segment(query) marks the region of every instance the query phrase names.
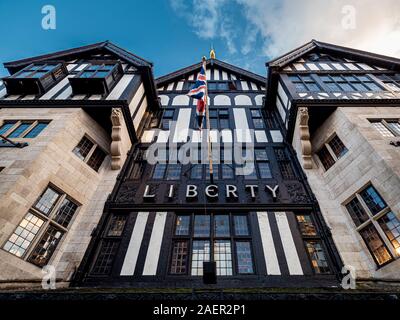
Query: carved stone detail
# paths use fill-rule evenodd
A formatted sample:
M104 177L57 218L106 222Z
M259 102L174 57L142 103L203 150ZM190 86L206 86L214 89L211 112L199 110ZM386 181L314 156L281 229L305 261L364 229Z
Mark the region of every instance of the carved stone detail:
M118 108L113 108L111 114L112 129L111 136L112 141L110 146L111 154L111 170L118 170L122 168L121 148L122 114L121 110Z
M310 200L306 194L303 187L300 183L287 183L289 184L285 184L287 189L288 194L292 203L308 203L311 201Z
M301 152L303 163L303 168L306 169L311 169L312 167L311 151L312 149L310 140L310 136L308 123L309 117L308 112L308 108L306 107L300 107L299 110L300 117L299 118L299 130L301 146Z

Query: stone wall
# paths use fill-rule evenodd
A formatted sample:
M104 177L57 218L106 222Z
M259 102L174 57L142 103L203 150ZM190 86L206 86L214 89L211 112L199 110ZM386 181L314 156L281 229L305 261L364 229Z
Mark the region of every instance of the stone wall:
M0 113L0 121L17 119L42 120L51 120L48 126L36 138L29 140L29 146L22 149L14 148L1 148L0 157L0 167L6 167L0 174L0 242L1 248L22 219L50 182L81 204L67 232L58 246L49 263L55 266L57 270L57 278L67 280L78 265L90 240L90 234L98 222L103 211L104 204L115 183L119 170L111 170L111 160L109 154L97 173L71 152L85 134L89 135L102 148L109 153L111 141L110 132L106 132L101 126L82 109L64 108L29 108L19 109L1 108ZM3 250L0 250L0 280L4 282L16 280L37 280L42 278L41 269L34 265ZM123 123L121 133L121 155L122 164L131 145L129 140L125 123Z
M313 152L313 169L305 170L311 187L317 198L326 221L332 232L334 240L344 263L355 267L359 278L392 279L400 279L400 258L383 267L378 269L373 259L359 233L355 230L355 226L343 203L367 184L371 182L394 212L400 217L400 149L388 144L393 138L385 138L371 126L367 118L400 118L400 107L346 107L337 109L317 130L311 137ZM332 166L328 171L324 170L315 153L335 132L349 151ZM301 156L298 140L295 135L293 145L301 162Z

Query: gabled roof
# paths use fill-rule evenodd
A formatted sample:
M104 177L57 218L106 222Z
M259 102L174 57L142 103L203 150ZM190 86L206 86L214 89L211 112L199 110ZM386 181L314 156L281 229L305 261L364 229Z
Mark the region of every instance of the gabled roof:
M138 68L147 67L152 68L152 63L138 56L119 47L112 43L108 41L105 41L75 48L56 52L52 53L24 59L4 63L4 67L8 69L12 73L32 63L41 61L63 59L68 60L72 60L78 57L82 54L103 52L105 51L113 54L129 63Z
M315 40L311 40L310 42L266 63L267 67L276 67L281 68L298 59L304 55L311 52L319 52L331 54L353 60L369 63L391 69L400 69L400 59L395 58L351 48L336 45Z
M252 80L265 84L267 79L264 77L254 73L222 61L217 59L207 59L206 64L207 67L212 66L222 67L221 68L243 76ZM176 71L160 77L156 79L157 85L162 85L166 83L170 82L176 79L180 79L184 76L192 73L199 70L201 66L201 62L194 64Z

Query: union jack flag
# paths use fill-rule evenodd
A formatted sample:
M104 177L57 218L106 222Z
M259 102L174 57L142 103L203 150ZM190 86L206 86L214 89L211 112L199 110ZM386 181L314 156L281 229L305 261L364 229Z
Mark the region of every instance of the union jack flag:
M206 70L206 63L204 60L200 71L197 77L196 81L194 85L187 95L193 98L198 100L197 103L196 112L198 123L199 129L201 129L205 113L206 101L206 91L207 87Z

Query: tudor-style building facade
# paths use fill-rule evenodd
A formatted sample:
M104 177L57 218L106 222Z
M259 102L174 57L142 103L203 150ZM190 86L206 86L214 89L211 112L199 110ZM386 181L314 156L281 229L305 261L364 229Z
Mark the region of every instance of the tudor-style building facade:
M193 65L157 79L158 92L162 108L153 117L128 159L113 192L108 200L105 212L75 279L78 286L187 287L208 286L203 283L203 261L216 261L217 287L337 286L341 262L301 168L291 148L283 139L282 129L276 110L265 110L265 78L213 58L207 59L208 96L214 178L211 183L208 171L208 160L185 163L173 160L173 151L188 150L192 152L207 144L207 130L199 131L196 116L196 101L186 95L193 85L201 64ZM228 161L233 153L232 146L242 145L243 153L246 147L245 142L253 147L248 151L255 155L254 170L242 176L235 170L242 166ZM167 154L167 158L153 164L149 164L147 150L154 148Z
M400 60L375 54L329 44L313 40L309 43L268 63L267 106L276 106L282 121L285 125L285 136L288 143L292 144L320 206L323 216L331 231L335 243L344 264L354 268L357 279L398 281L400 276L400 147Z
M159 107L150 63L108 42L103 42L87 46L4 64L11 76L4 77L0 83L0 276L3 286L40 285L43 276L42 267L49 264L56 268L56 280L67 284L78 267L89 242L92 231L99 221L108 195L112 190L128 152L142 130L142 124L148 110Z
M339 287L343 264L354 267L358 279L399 281L399 171L399 99L400 93L399 60L314 41L268 63L266 78L216 59L214 52L206 62L210 130L197 128L196 101L186 95L194 83L201 64L195 64L154 80L151 63L106 41L97 44L4 64L11 74L0 82L0 278L5 286L23 283L28 287L41 282L43 265L54 265L59 285L110 287L209 287L203 281L203 261L216 262L217 287ZM210 137L213 165L213 180L209 178L208 137Z

